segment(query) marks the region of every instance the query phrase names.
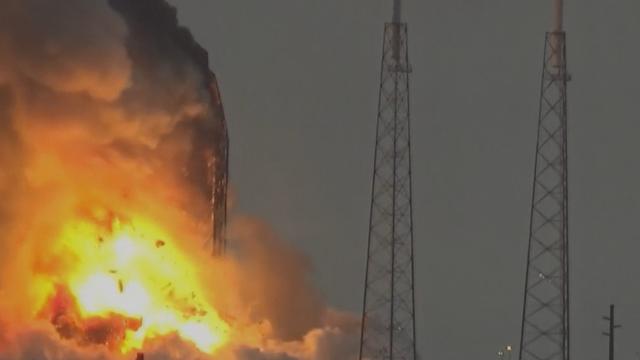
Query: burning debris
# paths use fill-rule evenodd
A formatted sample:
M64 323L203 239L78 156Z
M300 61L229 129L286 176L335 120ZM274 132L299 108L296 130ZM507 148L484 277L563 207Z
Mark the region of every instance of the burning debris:
M109 349L113 351L118 351L126 339L127 331L137 332L142 327L142 319L138 318L126 317L116 313L109 313L102 316L96 316L85 318L82 317L80 310L73 296L64 285L59 285L48 306L41 315L46 320L50 321L62 338L75 340L82 345L104 345Z
M224 258L211 258L202 248L203 240L211 237L211 195L220 193L214 170L227 162L220 100L204 51L177 22L175 10L162 0L21 0L0 2L0 197L0 360L129 360L144 353L147 359L210 359L234 360L281 357L301 359L349 358L349 351L335 351L351 339L348 330L354 328L350 316L338 316L327 310L308 280L308 265L303 256L274 237L266 226L240 219L233 228L236 252Z
M174 247L167 245L169 252L157 249L154 241L145 241L145 234L157 231L147 224L136 222L136 230L117 222L107 232L111 234L111 238L98 245L82 241L94 231L100 231L88 223L70 225L61 235L63 253L60 257L72 256L76 259L70 272L66 275L63 283L56 285L55 293L46 303L43 317L51 322L63 338L74 340L81 344L102 344L113 350L127 351L141 348L145 339L174 332L191 341L203 352L210 353L226 342L228 326L207 302L203 288L198 282L192 264Z

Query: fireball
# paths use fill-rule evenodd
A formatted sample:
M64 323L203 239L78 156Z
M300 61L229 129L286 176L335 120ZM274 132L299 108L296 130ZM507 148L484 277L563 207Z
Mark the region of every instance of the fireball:
M182 251L160 227L142 219L133 219L124 223L115 217L106 228L90 220L82 219L68 224L64 227L56 244L56 254L59 259L64 259L64 271L50 277L51 296L45 305L42 314L48 317L63 337L72 338L84 343L99 343L124 353L134 349L141 349L146 340L169 334L175 334L192 343L203 352L212 354L228 341L229 326L209 303L197 270Z

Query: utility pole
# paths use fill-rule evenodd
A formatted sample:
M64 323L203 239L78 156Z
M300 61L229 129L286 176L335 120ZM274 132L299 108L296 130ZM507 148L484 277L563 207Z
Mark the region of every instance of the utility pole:
M614 360L614 350L615 334L615 330L622 327L621 325L615 324L615 317L614 319L615 311L615 306L612 304L610 308L609 316L603 316L603 319L609 322L609 332L603 332L603 334L609 338L609 360Z

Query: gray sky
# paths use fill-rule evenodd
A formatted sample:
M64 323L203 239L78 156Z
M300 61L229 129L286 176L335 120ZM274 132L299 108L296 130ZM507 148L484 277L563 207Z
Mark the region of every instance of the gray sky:
M412 100L417 281L418 341L422 359L455 360L494 360L500 346L519 341L520 322L544 32L550 22L551 1L477 0L406 0L412 65ZM178 6L181 19L209 51L213 67L220 80L231 134L232 185L236 196L236 212L248 213L266 219L287 240L305 251L313 259L315 281L333 306L359 313L361 305L383 21L391 17L391 0L171 0ZM618 316L624 327L619 334L618 360L637 360L640 334L640 235L637 230L640 217L640 170L638 164L640 125L637 108L640 92L640 2L636 0L567 0L568 60L573 79L570 85L570 235L572 263L572 335L574 359L603 360L607 355L602 317L611 301L619 306Z

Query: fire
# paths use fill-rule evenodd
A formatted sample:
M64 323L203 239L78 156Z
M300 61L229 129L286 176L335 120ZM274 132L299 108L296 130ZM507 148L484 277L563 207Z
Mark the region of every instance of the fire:
M168 234L150 222L139 218L124 221L114 218L108 221L108 226L101 225L93 219L81 219L65 225L56 244L55 254L64 262L64 270L51 277L49 284L53 294L45 306L45 313L63 336L78 338L78 332L84 342L102 343L124 353L134 349L141 349L145 340L173 333L193 343L200 351L212 354L229 340L229 326L210 305L196 268L182 250L172 242ZM97 329L104 333L100 336L86 334Z
M342 326L342 317L328 309L312 284L308 260L287 242L282 242L267 224L242 216L232 218L233 251L213 260L199 242L224 229L227 203L228 138L220 94L205 50L178 21L176 10L165 0L96 0L88 1L23 0L0 2L0 168L0 351L0 360L134 359L136 352L169 359L293 358L297 359L350 358L331 350L338 338L333 328Z

